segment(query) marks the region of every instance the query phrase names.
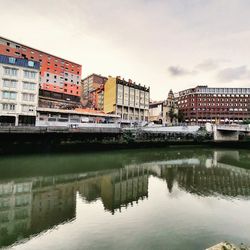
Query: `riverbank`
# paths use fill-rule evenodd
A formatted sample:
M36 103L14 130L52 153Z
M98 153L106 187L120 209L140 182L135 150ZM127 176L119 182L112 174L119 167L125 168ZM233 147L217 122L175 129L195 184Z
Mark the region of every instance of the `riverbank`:
M19 141L13 142L9 141L8 143L0 142L0 155L26 154L57 153L76 153L102 151L108 151L128 149L159 148L187 148L191 147L196 148L202 147L211 148L227 148L248 149L250 146L250 141L246 140L242 141L228 142L229 141L215 142L210 140L206 141L190 140L171 140L167 141L132 141L130 142L124 141L106 142L108 141L77 142L63 141L65 142L50 141L44 142L38 141L28 142L24 142Z
M208 250L250 250L250 247L245 246L242 244L239 246L237 246L234 244L226 242L222 242L224 243L220 243L212 247L205 249Z

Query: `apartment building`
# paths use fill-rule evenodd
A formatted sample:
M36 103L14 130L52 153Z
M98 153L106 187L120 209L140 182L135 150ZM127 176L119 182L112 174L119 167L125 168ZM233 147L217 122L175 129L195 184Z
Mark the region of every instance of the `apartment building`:
M13 41L2 37L0 37L0 54L8 56L13 57L29 60L40 62L40 94L39 105L45 107L60 108L60 105L66 106L67 104L71 105L73 104L80 103L81 85L81 76L82 66L78 64L72 62L50 54Z
M240 123L244 121L250 119L250 88L216 88L205 86L197 86L197 87L184 90L179 92L178 103L179 111L183 113L185 121L188 123L204 123L208 122L213 123Z
M103 110L104 100L104 87L105 83L108 79L109 78L100 75L94 74L91 75L82 80L82 93L81 97L83 106L95 109L96 110Z
M118 77L109 77L104 87L104 113L110 113L120 115L123 122L131 123L132 122L139 122L148 121L149 113L149 107L150 89L146 87L139 84L134 84L131 80L127 81Z
M36 115L36 110L38 103L39 77L39 70L40 66L39 62L18 58L0 55L0 125L35 125Z

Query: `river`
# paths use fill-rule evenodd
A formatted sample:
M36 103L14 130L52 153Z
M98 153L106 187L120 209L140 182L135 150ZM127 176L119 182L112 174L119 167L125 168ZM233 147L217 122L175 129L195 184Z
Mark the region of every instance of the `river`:
M93 153L71 154L55 154L8 156L1 156L0 161L0 248L27 250L38 250L51 249L55 250L88 249L145 249L196 250L204 249L225 240L238 244L242 242L250 245L250 150L230 150L197 148L193 148L171 148L111 151Z

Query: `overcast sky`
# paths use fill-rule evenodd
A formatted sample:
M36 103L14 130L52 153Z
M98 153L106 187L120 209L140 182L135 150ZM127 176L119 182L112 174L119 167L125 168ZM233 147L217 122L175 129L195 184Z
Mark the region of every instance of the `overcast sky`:
M78 63L83 66L83 78L92 73L105 75L120 76L151 87L151 98L155 100L164 99L170 88L176 91L195 86L199 84L212 86L237 87L250 87L250 0L42 0L0 0L0 35Z

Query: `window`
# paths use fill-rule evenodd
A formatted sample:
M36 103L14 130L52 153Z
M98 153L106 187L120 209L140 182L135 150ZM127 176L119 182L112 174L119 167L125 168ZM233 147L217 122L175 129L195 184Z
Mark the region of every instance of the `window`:
M28 61L28 66L30 67L34 67L34 62L32 61Z
M34 94L23 93L22 96L23 101L34 102L35 96Z
M36 75L36 72L32 71L30 71L24 70L24 77L27 78L31 79L35 79Z
M15 111L15 107L16 105L15 104L11 104L3 103L2 106L2 110L9 111Z
M4 74L6 75L13 76L17 76L18 69L6 67L4 69Z
M28 90L35 90L36 86L36 84L34 83L27 82L23 82L23 89Z
M6 88L16 88L17 84L17 81L13 80L5 79L3 81L3 87Z
M18 95L14 92L4 91L2 93L2 98L4 99L15 100L16 99L16 95Z
M30 105L22 105L22 112L33 112L35 109L35 107Z
M15 64L16 60L16 58L10 57L9 59L9 63L14 64Z

